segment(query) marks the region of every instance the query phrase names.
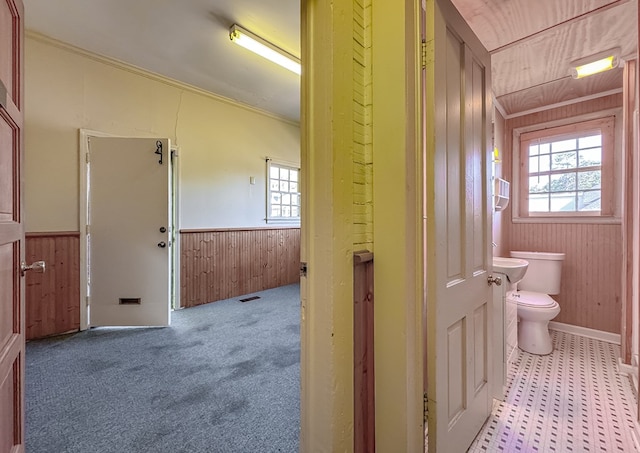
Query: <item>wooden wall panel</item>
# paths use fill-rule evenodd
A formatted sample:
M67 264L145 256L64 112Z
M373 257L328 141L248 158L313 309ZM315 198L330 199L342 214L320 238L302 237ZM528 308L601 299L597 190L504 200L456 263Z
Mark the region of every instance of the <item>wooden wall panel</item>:
M61 233L27 233L25 244L25 260L29 264L35 261L44 260L46 264L46 272L42 274L27 272L25 279L26 289L25 293L26 315L26 339L33 339L80 330L80 299L79 232L63 232Z
M623 148L623 177L625 181L622 200L623 204L622 243L623 262L621 275L622 279L622 299L621 354L624 363L630 364L632 352L633 314L634 294L633 296L634 262L633 251L635 243L640 239L634 236L634 212L637 208L637 201L634 197L635 173L634 169L637 165L637 148L634 142L634 112L636 105L636 89L635 82L637 78L637 60L630 60L625 63L623 84L624 88L622 140Z
M561 311L554 321L610 332L620 333L621 325L621 293L620 274L622 266L621 255L621 229L619 224L542 224L521 223L512 225L509 245L511 250L521 250L559 252L565 252L566 256L562 269L561 291L559 295L554 297L560 305Z
M181 307L189 307L239 296L263 290L299 282L300 248L300 228L258 228L254 229L186 230L180 233Z
M373 254L366 251L354 252L354 453L360 453L375 452L375 383L374 370L375 366L374 357L374 271Z
M568 254L563 266L561 294L556 297L562 310L555 321L619 334L621 330L622 306L621 302L622 228L620 224L512 223L512 202L503 214L503 231L502 240L506 245L506 250L523 250L561 252ZM521 127L554 121L622 106L622 93L507 120L504 134L505 154L502 170L505 179L513 182L512 165L513 130Z

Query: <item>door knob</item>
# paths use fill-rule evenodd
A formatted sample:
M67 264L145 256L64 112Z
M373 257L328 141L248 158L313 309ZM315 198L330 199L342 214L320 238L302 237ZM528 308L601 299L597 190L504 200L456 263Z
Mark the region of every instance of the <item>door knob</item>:
M163 241L159 242L157 245L159 246L157 247L164 248L166 247L166 243Z
M21 276L24 276L27 271L33 271L36 273L44 273L46 270L46 265L45 261L37 261L31 264L32 265L28 265L23 261L22 260L20 267L21 272Z
M497 286L501 286L502 282L502 281L501 277L497 276L498 277L494 277L490 275L489 274L488 280L488 284L490 287L493 283L494 284Z

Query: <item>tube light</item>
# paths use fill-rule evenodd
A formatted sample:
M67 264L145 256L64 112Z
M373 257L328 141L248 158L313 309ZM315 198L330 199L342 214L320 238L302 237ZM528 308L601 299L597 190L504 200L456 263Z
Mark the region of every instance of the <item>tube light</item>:
M230 37L231 41L281 66L299 75L301 74L301 67L300 60L267 41L235 24L230 29Z
M618 67L619 61L616 51L609 51L592 57L575 62L572 65L571 74L574 79L578 79L612 69Z

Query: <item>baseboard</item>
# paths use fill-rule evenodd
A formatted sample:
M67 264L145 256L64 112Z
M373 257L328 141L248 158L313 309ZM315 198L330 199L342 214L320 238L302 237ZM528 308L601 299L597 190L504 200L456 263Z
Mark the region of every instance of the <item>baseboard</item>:
M621 344L621 339L620 334L616 334L608 332L562 323L551 321L549 323L549 329L581 336L619 345Z
M620 374L627 374L632 375L635 371L636 367L632 365L628 364L622 362L622 358L618 356L618 370Z
M623 374L627 375L630 379L632 384L632 390L637 398L638 392L638 365L631 365L623 363L621 357L618 357L617 366L619 374Z

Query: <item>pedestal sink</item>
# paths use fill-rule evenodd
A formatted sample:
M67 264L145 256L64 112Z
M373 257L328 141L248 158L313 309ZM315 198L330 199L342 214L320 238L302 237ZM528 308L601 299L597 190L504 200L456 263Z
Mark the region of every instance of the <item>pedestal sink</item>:
M498 257L493 257L493 271L499 273L506 275L510 283L516 283L524 277L529 263L525 260L516 258Z

